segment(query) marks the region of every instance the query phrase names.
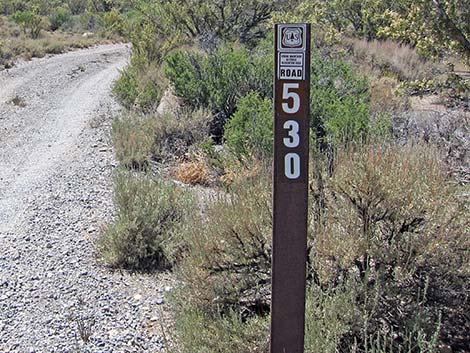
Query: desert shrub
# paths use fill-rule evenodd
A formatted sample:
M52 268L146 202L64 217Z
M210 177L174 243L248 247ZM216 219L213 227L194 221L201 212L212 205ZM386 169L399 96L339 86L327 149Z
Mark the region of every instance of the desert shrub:
M154 114L143 116L133 113L124 114L114 120L112 128L112 137L116 155L121 164L129 168L144 169L148 166L151 160L162 161L162 160L179 158L189 151L192 146L203 142L208 136L210 114L203 110L189 111L184 110L174 113L167 113L162 115Z
M20 26L24 34L29 36L34 39L38 38L41 30L43 26L43 18L35 13L31 11L17 11L12 15L12 19Z
M337 352L342 338L350 332L352 327L357 326L357 321L360 317L360 313L357 307L354 299L356 294L355 290L356 286L352 283L345 283L337 288L322 288L313 282L307 289L306 297L305 316L305 351L311 353ZM353 352L353 350L343 350L345 351Z
M177 51L168 56L165 61L165 75L170 81L175 90L176 94L184 99L186 103L191 104L194 106L208 105L207 89L206 85L202 83L206 80L204 80L203 66L208 65L204 63L205 59L203 55L199 54L191 53L184 51Z
M145 63L140 61L134 55L129 66L122 70L121 75L115 83L113 87L113 91L119 101L127 108L137 108L144 112L149 112L155 109L158 105L163 93L164 87L164 81L160 72L158 65Z
M213 54L206 55L180 51L169 55L165 63L165 73L175 89L175 93L183 98L187 104L195 106L209 106L214 113L222 114L218 132L223 131L226 118L235 112L239 100L251 91L257 91L262 99L272 96L272 54L264 41L252 54L245 48L222 47ZM311 95L312 127L318 142L337 143L346 139L355 139L363 137L367 133L369 122L369 103L370 95L368 81L364 76L356 75L346 62L316 55L312 57L312 78Z
M270 250L271 227L270 194L267 180L244 183L233 187L231 194L216 196L208 206L205 215L197 213L183 234L188 246L188 253L179 271L180 278L184 281L184 295L189 306L211 314L227 313L234 309L236 313L248 316L256 312L260 314L267 312L269 308Z
M439 344L463 329L462 325L467 306L464 295L469 273L465 266L468 261L468 239L464 236L467 225L465 205L456 188L449 180L437 153L429 147L409 144L400 146L384 143L339 149L332 175L324 181L325 195L323 211L319 218L312 215L309 225L309 248L308 291L306 307L306 352L384 352L388 351L433 352ZM269 277L271 224L270 195L267 178L239 178L229 189L234 193L214 198L202 215L197 213L184 231L187 242L187 253L178 272L183 284L176 295L178 332L185 351L223 351L226 344L233 351L265 351L270 297ZM195 325L201 334L196 339L189 325ZM229 332L234 334L232 345L224 343ZM461 340L455 347L464 347ZM310 213L316 212L312 203ZM311 191L317 192L312 184Z
M82 30L85 31L95 31L103 26L103 21L102 17L98 14L90 11L84 11L86 12L80 14L79 17L79 22Z
M104 13L103 18L103 20L105 28L111 31L122 35L124 32L124 20L121 15L119 11L116 9L112 9L111 11Z
M209 125L211 117L210 113L203 109L192 110L190 109L183 109L174 113L169 113L159 116L155 116L154 133L154 141L153 158L157 160L176 159L182 157L189 152L192 147L195 147L206 140L209 135Z
M214 122L214 133L221 136L226 119L235 111L238 100L252 90L258 91L262 98L271 96L272 82L272 59L268 58L268 49L261 46L259 50L251 52L242 47L222 46L216 51L208 55L190 52L178 51L169 55L165 61L165 74L174 88L177 95L183 98L188 105L195 107L209 107L216 115Z
M406 112L393 118L392 125L392 133L394 138L401 143L418 139L424 143L428 143L442 151L445 151L444 159L450 172L456 180L463 185L467 185L470 181L470 154L467 146L470 142L470 117L465 111L457 111L448 110L445 112Z
M97 245L103 258L109 265L114 266L136 269L155 270L167 268L171 263L174 256L173 251L177 250L180 245L179 228L192 204L192 197L188 192L162 180L143 174L135 174L123 171L118 171L115 176L114 185L114 199L117 210L116 220L106 230L99 240Z
M410 81L428 79L443 71L442 65L437 62L425 58L418 54L415 48L408 45L396 43L390 40L378 41L379 40L368 41L364 39L348 39L346 43L356 64L367 65L373 70L377 70L379 75L393 77L401 81Z
M225 126L224 137L226 145L237 155L253 155L260 158L270 156L272 152L273 136L273 120L272 101L267 98L261 99L258 93L252 92L239 100L237 109Z
M147 167L152 154L154 139L154 122L150 119L139 116L135 114L129 113L115 118L112 125L112 137L114 149L117 159L123 166L140 169Z
M236 352L245 353L263 353L269 351L269 317L255 317L247 319L243 319L234 312L224 315L210 315L196 308L190 307L184 300L184 298L179 298L176 305L174 305L180 319L176 322L177 338L180 346L184 347L184 352L192 353L207 352L230 353Z
M65 52L67 48L67 46L65 42L56 40L47 40L47 39L42 41L42 45L44 49L45 53L55 54L59 54Z
M313 56L312 61L311 95L310 106L312 119L311 126L317 144L321 145L327 143L336 145L341 142L360 139L366 135L369 125L369 102L370 96L368 80L363 76L356 75L348 64L340 60L334 60Z
M350 347L355 344L364 349L371 345L371 337L394 332L393 351L407 347L428 346L434 344L439 314L442 307L438 294L448 291L442 287L450 273L463 275L468 255L466 251L464 206L456 194L456 189L449 181L437 154L427 147L416 145L397 146L384 144L347 149L339 154L333 175L327 183L326 211L315 227L315 236L311 258L315 275L320 286L334 288L345 283L358 283L354 296L355 305L363 317L361 325L352 326L339 340L341 348ZM454 288L455 292L463 291L464 279ZM458 293L454 298L458 308L462 303ZM449 325L444 316L442 326ZM423 351L413 347L410 352Z
M60 7L56 9L55 9L53 13L49 16L49 20L50 24L49 28L53 31L54 31L60 28L71 19L71 13L69 9L64 7Z
M131 10L122 15L123 21L123 31L126 37L132 42L133 48L133 57L147 64L152 63L159 65L168 53L169 51L182 44L181 36L179 32L172 29L174 24L174 19L169 17L161 3L146 1L140 1L134 4Z
M266 336L259 335L259 330L266 332L267 319L263 317L269 310L271 213L270 206L270 193L267 180L250 181L234 186L231 194L215 196L203 214L199 212L193 214L192 220L184 230L183 237L187 242L187 253L178 270L178 276L184 282L175 297L177 317L177 325L181 343L186 351L197 352L204 351L217 352L256 352L262 344L266 346ZM194 331L193 325L199 329Z

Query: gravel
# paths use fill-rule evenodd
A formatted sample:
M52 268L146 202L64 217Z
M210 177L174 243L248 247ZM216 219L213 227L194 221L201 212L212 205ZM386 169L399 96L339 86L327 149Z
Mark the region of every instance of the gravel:
M175 284L170 274L149 275L109 270L100 260L95 251L94 242L102 230L113 218L112 187L112 171L116 164L109 139L110 119L120 109L110 96L110 86L128 60L129 48L123 44L96 47L23 63L8 71L0 71L0 352L157 352L163 350L167 342L168 311L166 297Z

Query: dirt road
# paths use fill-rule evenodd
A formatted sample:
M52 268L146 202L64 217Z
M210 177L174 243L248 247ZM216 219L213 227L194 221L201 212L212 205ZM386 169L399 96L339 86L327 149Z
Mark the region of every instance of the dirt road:
M109 141L110 118L120 110L111 97L111 86L128 60L129 48L123 44L101 46L23 63L8 71L0 71L0 352L145 352L159 351L164 343L159 332L162 325L162 314L166 292L171 290L170 283L149 276L112 272L100 263L94 251L93 242L100 230L113 216L111 184L112 171L115 164Z

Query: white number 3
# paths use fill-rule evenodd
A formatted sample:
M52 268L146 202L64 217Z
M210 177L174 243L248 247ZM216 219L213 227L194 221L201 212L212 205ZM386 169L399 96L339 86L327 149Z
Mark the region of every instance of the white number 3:
M300 142L299 131L299 125L297 121L291 120L289 120L284 123L283 128L289 130L288 133L289 138L284 138L283 141L285 146L289 148L294 148L298 147Z

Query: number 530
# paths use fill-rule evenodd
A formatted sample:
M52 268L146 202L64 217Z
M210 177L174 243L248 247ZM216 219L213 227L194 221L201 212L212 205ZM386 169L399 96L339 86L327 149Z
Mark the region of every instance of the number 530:
M283 99L282 107L283 111L288 114L296 114L300 109L300 96L292 89L299 89L299 83L284 83L282 93L282 101ZM298 147L300 143L299 126L298 122L295 120L286 120L282 127L288 132L288 137L283 139L284 146L288 148L294 148ZM285 176L289 179L294 180L299 178L301 173L300 170L300 156L296 153L287 153L284 158Z

